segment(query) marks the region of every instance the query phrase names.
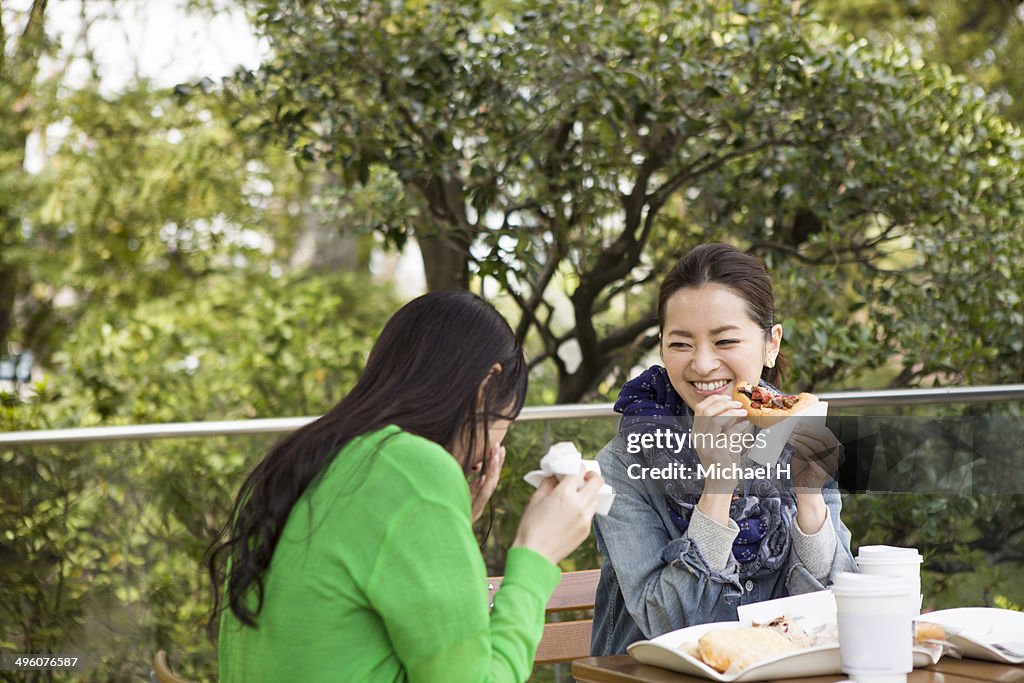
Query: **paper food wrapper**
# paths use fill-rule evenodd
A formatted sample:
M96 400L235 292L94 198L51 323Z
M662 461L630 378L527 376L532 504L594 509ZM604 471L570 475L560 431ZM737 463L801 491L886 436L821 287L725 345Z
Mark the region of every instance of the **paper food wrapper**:
M598 462L594 460L585 460L572 442L559 442L551 446L549 450L540 461L540 469L531 471L524 476L524 480L533 487L538 487L545 478L553 476L560 480L563 476L579 474L582 465L586 472L594 471L600 474L600 467ZM597 514L606 516L614 500L614 492L611 486L604 483L598 493L598 503Z
M739 622L745 626L768 623L777 617L787 615L798 621L805 630L809 631L836 624L837 620L837 608L834 596L830 590L823 590L738 606L737 611Z
M761 431L765 436L765 443L763 447L754 446L745 454L753 461L764 466L771 467L776 464L793 430L801 420L818 420L823 427L828 408L828 402L821 401L789 417L784 418L771 427Z

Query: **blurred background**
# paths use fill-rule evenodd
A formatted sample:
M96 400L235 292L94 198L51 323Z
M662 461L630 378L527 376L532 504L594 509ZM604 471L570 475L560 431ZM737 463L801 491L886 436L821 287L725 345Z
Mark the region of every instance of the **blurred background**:
M0 432L317 415L341 398L355 380L378 329L398 306L427 289L466 288L485 296L507 316L532 358L528 406L608 402L628 375L657 361L656 287L674 260L701 241L727 241L764 259L772 273L795 392L1024 383L1024 143L1024 3L1014 0L967 3L944 1L689 2L240 0L0 0ZM217 651L205 634L211 591L199 561L243 478L277 434L22 445L0 442L0 653L82 653L77 681L147 681L152 652L168 649L181 676L214 681ZM917 546L925 556L925 607L1024 604L1024 497L1017 495L847 494L843 511L855 542ZM490 574L499 574L529 489L520 482L552 441L573 440L590 457L616 432L614 417L520 422L510 433L503 481L479 531ZM862 408L846 414L1021 416L1018 401ZM597 568L600 560L591 540L563 564L565 570ZM0 672L1 680L65 681L66 674ZM565 673L538 670L537 681Z

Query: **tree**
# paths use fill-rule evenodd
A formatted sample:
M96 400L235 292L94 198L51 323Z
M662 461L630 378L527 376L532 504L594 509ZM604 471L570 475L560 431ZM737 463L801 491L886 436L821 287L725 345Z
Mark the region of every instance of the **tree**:
M325 163L357 193L358 184L389 176L402 187L401 205L388 207L374 229L393 245L415 235L421 246L430 288L467 287L472 277L496 281L517 312L516 335L537 345L534 364L552 363L558 378L557 402L575 401L594 392L655 345L651 284L684 249L706 239L727 239L767 257L787 287L795 328L821 342L795 348L802 381L835 385L902 358L920 337L964 313L971 301L935 316L923 297L971 276L988 261L1015 262L1020 247L1000 239L1021 226L1020 132L1000 120L950 70L926 65L896 45L877 50L813 21L797 4L639 2L600 4L536 0L495 14L479 3L453 0L395 5L345 0L318 3L257 1L256 23L272 44L275 56L259 70L234 83L266 103L265 129L304 159ZM939 355L905 360L896 383L912 383L956 364L956 358ZM942 246L977 229L989 237L967 263L956 263ZM1020 284L1013 273L977 283L994 301ZM1017 358L1008 334L990 341L993 357ZM563 323L554 302L563 281L572 320ZM849 351L871 341L881 348L856 357ZM804 355L814 354L815 372L805 370ZM825 300L814 295L824 289L843 293ZM577 346L580 363L574 368L568 350ZM867 322L850 322L857 309Z
M15 28L11 22L14 16L0 10L0 186L6 190L0 193L0 314L0 352L4 351L13 324L15 300L18 293L18 267L11 255L20 244L22 198L29 184L24 174L26 140L31 129L31 116L33 112L32 92L41 56L48 51L48 43L43 28L46 0L35 0L26 14L20 33L9 33Z
M37 0L23 16L4 7L2 27L21 26L18 36L4 41L4 58L0 65L0 156L0 353L6 353L8 342L31 349L43 367L77 320L93 307L130 306L181 288L199 287L206 275L247 265L261 269L286 261L294 239L307 215L290 207L306 203L308 181L283 152L258 146L222 98L208 95L200 88L159 88L141 78L114 92L101 89L97 73L79 83L66 80L67 64L86 57L47 34L47 2ZM36 156L27 168L26 151L30 136L36 141ZM39 66L44 55L58 65L40 74ZM90 12L116 11L116 7L91 3ZM93 24L84 21L81 35L88 36Z
M1024 75L1018 67L1024 60L1024 4L1018 0L990 0L967 3L946 0L924 3L908 0L885 2L877 0L817 0L813 6L823 17L847 27L858 35L870 37L876 43L894 37L916 47L929 59L947 64L984 89L990 99L1005 116L1019 124L1024 123Z

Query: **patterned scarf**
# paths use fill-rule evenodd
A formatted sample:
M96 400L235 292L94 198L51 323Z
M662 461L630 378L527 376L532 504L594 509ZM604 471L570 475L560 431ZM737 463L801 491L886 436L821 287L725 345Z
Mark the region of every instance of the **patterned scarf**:
M739 564L741 579L752 578L777 572L787 561L792 541L791 528L795 522L796 506L794 494L775 478L745 481L745 495L733 497L729 515L738 525L740 532L733 544L732 552ZM622 414L619 432L625 439L629 433L642 433L668 429L678 433L688 433L692 426L693 414L672 386L664 367L654 366L624 385L613 410ZM695 477L661 481L670 504L670 515L682 532L688 528L690 518L704 488L704 481ZM695 473L700 460L687 438L678 452L673 448L644 448L642 454L646 466L661 469L676 463ZM793 456L793 447L787 444L779 460L780 465L787 465ZM776 393L780 392L762 380L761 385Z

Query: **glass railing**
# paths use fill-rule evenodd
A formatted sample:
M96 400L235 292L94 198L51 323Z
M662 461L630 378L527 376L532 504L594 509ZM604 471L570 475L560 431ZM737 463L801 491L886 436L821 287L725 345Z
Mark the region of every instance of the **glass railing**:
M305 425L316 417L293 417L243 420L199 422L44 430L0 434L0 445L78 443L125 440L139 440L284 433ZM829 402L831 409L866 408L989 403L1024 400L1024 384L963 387L951 387L828 392L819 394L820 400ZM526 422L615 416L611 403L599 403L525 407L517 421Z
M18 681L84 680L107 681L148 679L149 659L158 648L170 651L178 674L197 681L215 680L216 652L203 631L210 607L210 584L200 563L204 550L227 515L233 496L251 467L280 435L309 422L313 417L46 430L0 433L0 652L77 654L83 663L75 673L25 672ZM1001 521L1019 526L1023 496L967 496L889 497L852 496L842 516L854 532L854 543L886 541L918 544L926 554L925 593L934 597L934 608L966 603L968 593L984 605L1003 597L1019 605L1024 576L1021 535L1010 536L1002 548L988 549L980 535ZM532 490L520 480L553 441L572 440L591 458L616 433L617 421L610 404L526 407L506 441L509 457L491 511L478 526L482 539L490 518L490 531L481 547L490 573L499 575L520 514ZM1024 403L1024 385L825 393L832 414L914 414L1019 413ZM598 567L600 559L591 539L562 565L568 571ZM535 680L559 680L569 669L538 671ZM962 589L943 579L942 571L969 578ZM942 531L954 522L965 528Z

